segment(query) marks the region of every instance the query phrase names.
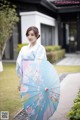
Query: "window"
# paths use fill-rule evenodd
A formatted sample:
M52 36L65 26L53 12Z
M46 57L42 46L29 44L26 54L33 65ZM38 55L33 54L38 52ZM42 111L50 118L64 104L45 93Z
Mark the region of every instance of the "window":
M54 42L55 38L55 28L54 27L42 24L41 25L41 43L44 45L54 45L55 44L55 40Z

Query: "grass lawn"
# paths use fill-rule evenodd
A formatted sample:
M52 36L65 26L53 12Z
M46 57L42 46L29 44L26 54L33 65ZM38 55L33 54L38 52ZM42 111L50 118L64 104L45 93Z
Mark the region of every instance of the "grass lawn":
M71 72L75 73L73 72L80 72L80 66L58 66L54 65L54 66L58 72L59 73Z
M10 120L12 120L13 117L16 113L17 112L21 109L22 105L20 100L20 96L19 92L17 88L18 84L18 80L15 69L15 64L10 64L12 63L8 64L4 64L4 71L0 73L0 111L9 111L10 116Z
M22 109L22 104L20 100L20 94L17 88L18 84L18 80L15 69L15 63L11 64L13 63L5 63L3 64L4 66L4 71L0 73L0 111L9 111L10 117L10 119L8 120L12 120L12 119L17 112ZM71 72L80 72L80 66L58 66L54 65L54 66L58 72L58 73Z

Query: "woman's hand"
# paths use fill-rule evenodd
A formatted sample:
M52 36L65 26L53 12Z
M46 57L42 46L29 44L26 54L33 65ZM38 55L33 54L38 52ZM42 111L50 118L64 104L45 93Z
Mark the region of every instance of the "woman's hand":
M19 84L18 89L20 92L20 86Z
M19 75L18 79L19 77L19 82L18 89L20 92L20 85L21 77Z

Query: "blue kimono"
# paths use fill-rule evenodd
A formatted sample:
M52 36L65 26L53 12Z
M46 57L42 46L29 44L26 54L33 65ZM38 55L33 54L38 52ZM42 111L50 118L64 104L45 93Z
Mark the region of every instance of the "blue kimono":
M20 85L20 93L21 99L23 106L23 107L27 113L29 118L29 120L48 120L48 119L55 111L58 105L60 93L60 87L59 78L57 73L55 69L52 64L50 64L47 60L46 53L44 47L40 44L37 43L34 47L30 48L30 45L22 47L22 48L18 56L16 64L16 68L18 76L22 77L21 78Z
M17 58L16 65L16 70L19 77L23 76L22 75L21 64L23 60L47 60L45 48L39 43L35 43L37 44L32 47L30 47L30 44L27 46L22 47L21 52L20 50L19 54Z

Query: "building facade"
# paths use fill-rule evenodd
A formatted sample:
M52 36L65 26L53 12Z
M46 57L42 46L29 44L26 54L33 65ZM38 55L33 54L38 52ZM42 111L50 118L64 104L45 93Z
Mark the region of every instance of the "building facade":
M13 34L9 41L8 41L3 59L16 59L17 57L17 45L20 43L24 43L28 42L28 41L25 34L28 27L33 26L39 27L38 28L41 36L38 41L45 46L48 45L61 45L63 49L64 47L66 51L66 52L71 53L79 52L80 50L80 36L79 38L80 30L80 0L13 0L9 0L12 4L16 5L17 8L16 8L19 18L19 22L15 28L13 32Z

